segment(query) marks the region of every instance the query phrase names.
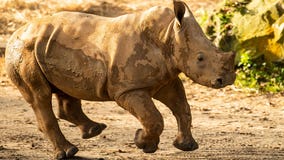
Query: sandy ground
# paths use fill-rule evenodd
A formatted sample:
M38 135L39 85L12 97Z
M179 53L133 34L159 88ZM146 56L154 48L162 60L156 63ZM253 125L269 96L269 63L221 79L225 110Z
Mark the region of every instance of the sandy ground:
M121 159L129 159L142 160L159 159L163 160L186 159L253 159L257 160L262 159L284 159L284 99L282 94L255 94L242 92L233 86L218 90L207 88L191 82L186 80L184 83L187 93L187 97L192 109L193 121L193 134L199 145L199 149L192 152L183 152L171 146L177 132L176 122L169 109L157 101L154 101L164 118L165 128L161 136L161 140L158 151L152 154L145 154L141 150L137 149L133 141L135 130L141 127L138 121L128 113L112 102L93 102L83 101L84 111L93 120L104 123L108 125L107 129L99 136L86 140L81 139L79 129L73 125L63 120L59 120L61 128L66 137L74 144L78 146L79 151L74 159L87 159L85 160L102 159L112 160ZM51 145L47 140L42 133L38 131L35 117L31 108L24 100L16 88L11 84L3 72L0 74L0 160L28 160L49 159L53 158L53 150ZM130 6L137 10L148 7L152 5L159 4L160 1L126 1L121 1L121 5ZM196 12L200 7L209 8L217 1L211 1L199 2L196 0L192 0L190 4L191 8ZM57 105L54 98L54 111L57 112Z
M239 92L232 86L217 90L207 88L189 81L184 83L187 93L188 100L191 105L193 118L193 134L200 146L198 150L191 152L185 152L177 150L171 145L177 131L176 121L170 111L162 104L157 101L154 101L164 118L165 125L158 151L153 154L145 154L140 150L136 148L133 142L134 133L136 129L141 127L138 121L128 113L112 102L83 102L84 110L88 116L94 120L107 124L108 128L100 135L94 138L86 140L81 139L79 130L73 125L63 120L59 120L60 125L63 132L70 141L78 146L80 150L77 155L76 159L156 159L257 159L284 159L284 100L280 94L268 95L252 94ZM51 159L53 156L52 151L52 147L46 139L37 129L35 117L30 107L23 99L15 87L7 83L7 79L2 77L0 89L0 159L35 159ZM54 99L54 109L56 113L56 102Z

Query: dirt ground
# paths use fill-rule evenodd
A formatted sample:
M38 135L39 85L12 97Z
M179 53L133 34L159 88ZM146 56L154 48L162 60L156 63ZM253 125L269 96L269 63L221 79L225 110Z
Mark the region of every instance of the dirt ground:
M122 109L113 102L95 102L83 101L84 111L93 120L104 123L108 125L107 129L99 136L86 140L81 139L79 129L75 126L63 120L58 120L62 130L66 137L74 144L78 146L79 151L74 159L99 160L105 159L110 160L130 159L137 160L158 160L213 159L253 159L257 160L262 159L284 159L284 101L283 94L260 94L244 92L232 86L217 90L204 87L188 80L183 82L186 89L188 101L191 105L193 120L193 135L199 144L199 149L192 152L183 152L173 147L172 143L177 132L177 128L176 121L168 108L157 101L154 102L164 117L165 127L159 146L159 150L152 154L145 154L141 150L137 149L133 141L135 130L141 127L138 121L127 112ZM3 71L0 72L0 160L33 160L44 159L48 160L53 158L53 150L51 145L41 132L38 131L35 117L31 108L24 100L17 89L11 84ZM131 1L124 0L119 4L127 6L135 10L143 9L156 4L162 4L160 1ZM195 13L201 8L211 9L216 5L216 1L205 1L191 0L189 3ZM54 98L53 104L55 113L57 111L57 104ZM119 10L125 12L130 10Z

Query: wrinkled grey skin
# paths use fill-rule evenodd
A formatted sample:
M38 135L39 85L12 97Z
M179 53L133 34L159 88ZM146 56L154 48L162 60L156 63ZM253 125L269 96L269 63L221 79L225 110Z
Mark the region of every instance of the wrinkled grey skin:
M170 8L154 7L144 12L126 15L115 18L108 18L88 14L72 12L63 12L31 22L18 30L14 33L8 43L6 51L6 66L7 72L12 81L18 88L27 102L31 104L36 116L40 130L47 136L54 146L56 158L60 159L73 156L77 153L78 149L66 139L60 130L51 106L51 98L54 93L58 99L59 109L59 117L77 125L81 129L83 138L90 138L100 134L107 125L90 120L83 112L81 108L81 99L96 101L115 101L123 108L135 116L143 124L143 129L136 130L135 141L137 147L148 153L154 152L158 149L159 137L163 130L163 118L153 103L152 98L159 100L172 110L178 124L178 133L173 146L185 151L195 150L199 147L191 135L191 116L190 107L187 101L183 85L178 77L179 73L183 72L194 81L202 85L215 88L220 88L233 83L235 78L234 67L234 54L221 52L206 38L186 4L180 1L174 1L174 13Z

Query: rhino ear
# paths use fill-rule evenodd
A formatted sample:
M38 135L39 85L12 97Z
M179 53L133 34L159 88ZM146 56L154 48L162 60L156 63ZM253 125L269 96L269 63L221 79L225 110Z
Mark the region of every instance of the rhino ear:
M187 5L187 4L182 1L178 0L173 0L174 8L175 16L180 26L182 25L182 22L184 18L190 16L191 11L190 13L189 8Z
M183 2L178 0L175 0L173 1L174 7L175 16L180 26L181 24L182 26L182 20L183 20L186 9L186 8Z

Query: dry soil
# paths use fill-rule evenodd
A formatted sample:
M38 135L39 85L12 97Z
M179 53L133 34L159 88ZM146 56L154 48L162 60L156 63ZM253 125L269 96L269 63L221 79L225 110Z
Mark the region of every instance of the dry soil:
M165 129L161 136L161 140L158 151L152 154L145 154L141 150L137 149L133 141L135 130L141 127L139 123L136 119L113 102L93 102L83 101L84 111L93 120L107 124L108 126L102 134L94 138L86 140L81 139L79 129L75 126L63 120L58 120L62 130L66 137L73 143L79 147L79 151L74 159L85 159L89 160L98 159L116 160L117 159L150 160L155 159L165 160L206 159L253 159L257 160L262 159L284 159L284 99L282 94L260 94L244 92L232 86L217 90L201 86L188 80L184 81L188 100L191 105L193 120L193 135L199 144L199 149L192 152L183 152L171 146L177 132L176 121L168 108L156 100L155 103L157 107L163 115L165 124ZM38 131L35 117L31 108L24 100L17 89L11 84L3 71L1 71L0 82L0 159L7 160L28 160L49 159L53 158L52 146L40 131ZM168 3L168 1L132 1L128 0L120 1L110 1L105 1L104 5L113 6L118 5L117 10L113 9L109 11L119 14L136 10L142 10L151 6L159 4ZM201 8L210 10L216 6L216 1L211 1L207 0L203 1L192 0L189 3L195 14ZM57 105L55 99L53 99L54 111L57 112ZM2 38L9 36L10 32Z

